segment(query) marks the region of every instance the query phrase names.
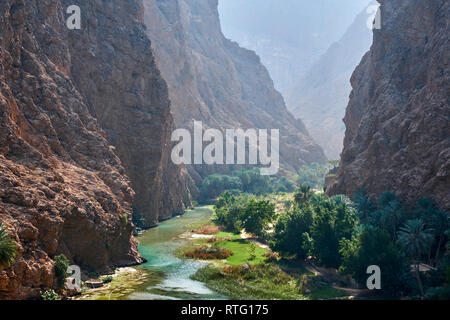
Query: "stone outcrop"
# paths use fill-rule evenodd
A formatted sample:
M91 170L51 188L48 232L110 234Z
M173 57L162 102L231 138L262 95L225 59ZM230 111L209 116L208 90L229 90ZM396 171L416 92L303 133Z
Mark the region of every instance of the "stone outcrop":
M449 92L450 72L449 66L450 56L449 28L450 14L450 3L444 0L422 1L392 0L382 0L381 5L381 30L374 30L374 44L354 73L351 80L353 89L345 117L346 131L344 146L340 167L336 180L329 190L330 194L344 193L351 196L359 189L365 189L372 198L387 190L392 190L412 204L420 197L434 197L445 209L450 210L450 103Z
M310 137L302 122L295 119L287 110L282 97L275 89L272 81L266 69L261 63L260 59L254 52L241 48L235 43L225 38L221 31L217 0L172 0L168 1L144 0L145 12L145 21L159 67L168 84L170 98L176 125L180 128L191 128L193 120L202 121L205 128L212 128L222 130L226 128L241 128L280 129L280 157L281 167L288 170L294 170L306 163L315 162L322 162L326 160L323 151ZM225 170L224 166L219 167L207 166L196 166L195 170L203 176L210 173Z
M143 261L132 235L132 206L134 201L135 211L144 215L146 224L150 226L177 213L182 213L189 199L185 169L172 166L168 160L169 140L173 124L166 85L156 66L142 20L142 2L137 0L119 1L85 1L81 4L82 30L68 30L65 11L73 1L57 0L1 0L0 5L0 139L0 218L18 245L19 253L11 267L0 267L0 299L34 297L54 285L53 257L62 253L85 271L107 271L116 266L132 265Z

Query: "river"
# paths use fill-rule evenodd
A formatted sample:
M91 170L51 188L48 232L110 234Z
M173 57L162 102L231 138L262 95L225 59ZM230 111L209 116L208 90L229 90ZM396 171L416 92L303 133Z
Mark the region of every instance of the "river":
M138 300L171 299L200 300L226 299L226 297L210 290L202 283L189 278L198 270L206 265L202 262L191 260L180 259L175 256L176 249L188 244L189 240L183 237L186 233L188 226L194 223L204 221L210 218L212 211L209 207L200 207L188 211L183 215L163 222L157 227L146 231L137 237L139 244L139 251L148 261L144 264L129 270L128 272L135 269L140 276L127 278L125 275L119 284L117 280L102 289L89 292L81 297L81 299L105 299Z

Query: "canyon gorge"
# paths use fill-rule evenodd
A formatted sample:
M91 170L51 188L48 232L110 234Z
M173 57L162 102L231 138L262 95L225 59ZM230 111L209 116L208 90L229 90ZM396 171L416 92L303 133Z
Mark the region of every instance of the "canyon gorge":
M12 265L0 266L0 299L31 299L40 297L42 292L55 286L54 257L63 253L72 264L80 266L85 276L90 272L110 273L117 267L137 265L146 261L138 250L135 221L137 216L143 229L154 227L161 222L182 214L198 200L199 184L210 174L227 174L241 166L199 165L176 165L171 161L172 133L176 128L192 128L193 121L201 121L206 129L280 129L280 174L287 176L312 163L325 165L327 158L341 157L335 176L327 176L328 195L344 194L350 197L362 189L374 200L384 191L391 190L412 205L421 197L432 197L446 210L450 210L450 150L449 39L450 3L444 0L423 1L381 0L382 27L373 31L373 44L354 71L355 66L371 44L372 31L365 27L366 15L361 12L350 27L340 20L339 27L326 39L310 34L301 43L310 45L301 66L280 65L273 82L271 76L276 65L265 67L266 59L226 37L222 30L218 0L138 0L81 2L81 30L70 30L66 24L66 9L73 4L71 0L1 0L0 10L0 221L16 244L18 253ZM356 15L367 1L345 2ZM350 99L347 80L352 72ZM342 125L343 106L348 103ZM340 146L346 126L343 151ZM280 80L281 73L291 74Z

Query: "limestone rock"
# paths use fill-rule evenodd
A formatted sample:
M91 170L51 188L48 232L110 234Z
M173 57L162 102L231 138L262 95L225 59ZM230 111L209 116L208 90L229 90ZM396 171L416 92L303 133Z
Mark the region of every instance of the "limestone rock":
M374 30L374 43L352 76L352 84L353 90L345 116L346 130L342 159L335 183L329 189L330 194L344 193L351 196L359 189L364 188L372 198L387 190L392 190L412 204L421 197L434 197L445 209L450 210L450 97L449 93L450 73L448 61L450 61L450 48L448 24L450 20L450 2L443 0L428 1L382 0L381 5L381 30Z

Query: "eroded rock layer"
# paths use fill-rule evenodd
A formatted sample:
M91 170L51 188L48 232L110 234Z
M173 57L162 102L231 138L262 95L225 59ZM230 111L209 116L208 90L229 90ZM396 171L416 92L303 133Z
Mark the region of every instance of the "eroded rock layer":
M0 219L19 246L19 253L11 267L0 267L0 298L31 298L54 286L53 256L63 253L84 271L105 271L115 266L129 265L142 262L132 235L133 227L131 221L133 198L136 190L135 209L143 215L148 226L182 211L189 200L188 194L184 192L186 181L177 167L171 167L167 157L170 133L173 125L166 86L155 65L150 45L141 22L143 9L141 1L84 1L80 4L82 16L82 30L69 30L66 25L66 10L73 1L55 0L1 0L0 6Z
M450 209L450 96L449 90L450 76L450 44L449 39L450 3L444 0L422 1L394 0L383 0L381 4L381 30L374 30L374 42L370 52L366 55L352 76L352 84L353 90L345 116L346 132L340 169L335 182L330 188L329 194L337 194L342 193L352 195L359 189L365 189L373 198L387 190L393 190L412 204L421 197L433 197L446 209Z

